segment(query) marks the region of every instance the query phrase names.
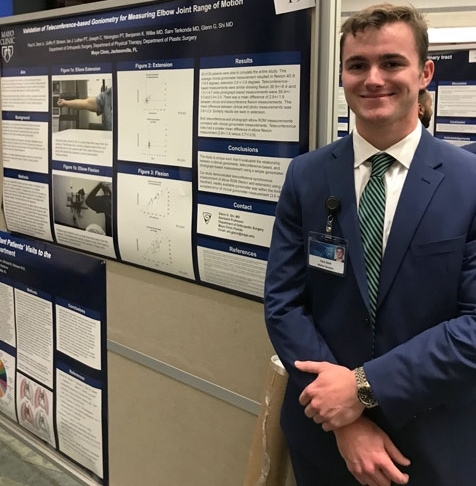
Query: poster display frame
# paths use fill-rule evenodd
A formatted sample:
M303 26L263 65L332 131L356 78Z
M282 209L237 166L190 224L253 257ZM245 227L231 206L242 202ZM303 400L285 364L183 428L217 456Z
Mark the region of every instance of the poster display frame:
M331 105L335 69L317 72L317 55L322 36L330 52L321 63L332 65L335 55L335 25L339 4L274 15L273 0L266 0L266 8L251 6L250 0L211 2L200 0L201 7L221 6L231 20L205 23L204 16L169 30L183 34L180 44L198 44L196 51L184 45L185 54L175 58L153 60L149 50L142 67L124 57L111 58L113 42L96 42L90 63L82 54L77 63L65 61L80 50L67 50L62 58L58 50L69 46L48 46L53 59L46 64L25 65L33 75L45 76L49 91L47 104L33 113L16 98L6 100L2 106L5 212L8 230L199 284L261 302L266 262L276 202L287 166L292 157L332 140L333 117L323 115ZM91 96L92 87L83 88L83 77L90 84L114 85L124 93L142 81L145 100L148 80L147 70L168 79L168 87L181 86L192 94L183 97L183 108L166 112L173 127L183 127L192 134L169 144L170 160L160 159L160 154L145 154L154 145L154 136L143 137L142 152L134 159L134 142L140 139L140 130L131 130L130 118L137 126L143 113L122 95L113 94L114 118L111 142L104 132L77 133L73 140L64 132L57 132L58 116L65 127L98 125L78 111L58 109L58 98L69 77L75 82L74 94ZM167 11L167 4L186 14L196 7L186 1L156 1L114 2L108 1L13 17L0 21L0 28L6 33L22 26L29 35L37 35L34 30L43 28L57 35L72 22L98 18L102 27L115 13L136 11L142 14L157 6L157 13ZM263 42L272 29L252 39L264 46L253 50L253 42L239 42L234 53L230 46L215 51L195 37L209 35L208 29L227 29L245 19L228 14L241 8L273 19L273 27L292 27L294 31ZM48 130L48 140L39 134L35 154L39 170L32 171L31 186L43 188L43 200L35 202L38 213L33 216L38 223L31 234L32 220L18 222L12 206L22 204L23 182L18 180L28 168L10 147L19 145L13 132L28 125L35 126L35 130ZM242 95L256 114L246 117L240 114L226 129L227 117L218 115L221 110L247 107L242 104L233 107L230 100L217 107L215 100L207 103L207 93L212 97L217 84L231 76L240 89L231 92L227 86L218 94L222 98ZM104 200L108 190L112 210L94 214L87 202L87 195L95 190L94 183L102 184L99 194ZM93 137L95 145L110 144L102 153L92 153L87 161L69 146L86 143L82 138ZM41 59L43 50L31 51L44 42L66 42L70 39L30 40L28 50L16 35L14 50L25 59L35 51ZM3 96L23 76L4 59L2 65ZM159 198L178 208L172 218L156 209L148 211ZM286 117L270 101L256 101L252 90L246 91L247 82L260 97L281 98L274 103L288 103ZM145 24L142 40L159 46L166 37L149 32ZM275 84L252 83L261 70L264 76L276 76ZM160 116L142 125L142 134L153 129L161 123ZM86 74L71 75L83 67L97 69L96 80ZM252 37L237 29L223 43L235 43L237 35ZM70 33L73 49L80 43L76 26ZM99 29L91 26L80 34L93 39ZM274 70L281 70L290 82L280 80ZM239 172L219 169L240 164ZM242 56L240 70L233 64L238 54ZM31 124L17 119L26 113ZM173 69L159 71L169 61ZM144 194L135 211L129 210L140 198ZM177 100L181 98L178 90L170 99ZM207 82L215 83L211 91L205 87ZM135 226L137 234L132 236L129 228ZM209 128L220 123L221 131ZM317 131L317 116L323 129ZM124 190L132 184L135 191Z

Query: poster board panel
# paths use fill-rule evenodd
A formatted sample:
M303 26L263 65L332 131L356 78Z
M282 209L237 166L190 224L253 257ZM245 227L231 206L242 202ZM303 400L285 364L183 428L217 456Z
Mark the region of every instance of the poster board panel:
M0 413L25 431L42 440L49 448L89 473L99 484L108 485L106 310L106 274L104 261L47 243L23 238L0 232Z
M311 8L277 15L273 1L230 0L190 2L181 0L124 7L104 8L75 15L2 25L0 33L2 39L1 78L5 216L9 230L259 300L262 298L266 263L277 199L291 158L309 149Z

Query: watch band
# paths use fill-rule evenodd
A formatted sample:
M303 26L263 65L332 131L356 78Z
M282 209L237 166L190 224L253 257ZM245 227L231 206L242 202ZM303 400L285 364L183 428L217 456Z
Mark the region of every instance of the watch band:
M363 367L359 367L354 370L356 380L357 390L357 397L360 402L367 408L373 408L378 406L378 402L376 398L373 393L371 386L367 379L364 368Z

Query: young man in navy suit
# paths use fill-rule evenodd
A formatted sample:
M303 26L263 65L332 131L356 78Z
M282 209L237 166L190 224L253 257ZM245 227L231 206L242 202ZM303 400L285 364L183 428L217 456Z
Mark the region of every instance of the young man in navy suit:
M413 7L384 4L367 8L349 17L343 24L341 42L342 83L347 102L357 117L353 133L329 145L297 157L290 163L277 208L265 286L265 318L270 338L289 375L281 418L298 486L338 486L407 484L413 486L474 486L476 479L475 453L476 449L476 190L476 165L472 154L436 138L423 129L418 117L418 93L431 82L435 66L428 58L428 29L420 14ZM383 175L378 176L383 188L384 213L373 261L381 259L376 275L368 261L367 242L361 235L364 225L358 209L368 205L362 196L371 177L372 164L368 159L385 151L393 162ZM339 266L326 252L335 245L345 248L345 262ZM378 219L370 209L370 223Z

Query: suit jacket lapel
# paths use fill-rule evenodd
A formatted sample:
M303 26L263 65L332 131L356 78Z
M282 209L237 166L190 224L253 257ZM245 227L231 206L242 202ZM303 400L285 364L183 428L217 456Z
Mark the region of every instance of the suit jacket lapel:
M383 301L390 288L420 221L424 214L432 198L434 193L444 177L442 173L434 169L441 164L436 150L431 150L432 136L425 130L409 169L396 210L382 263L379 288L378 305Z
M336 196L341 202L341 209L338 214L336 220L342 231L342 236L346 239L348 244L347 253L348 257L347 264L353 268L346 268L347 272L353 271L364 302L369 306L369 301L363 248L360 233L355 194L354 169L354 157L352 141L352 136L349 136L340 143L333 152L332 157L327 164L327 172L329 180L330 193L329 196Z

